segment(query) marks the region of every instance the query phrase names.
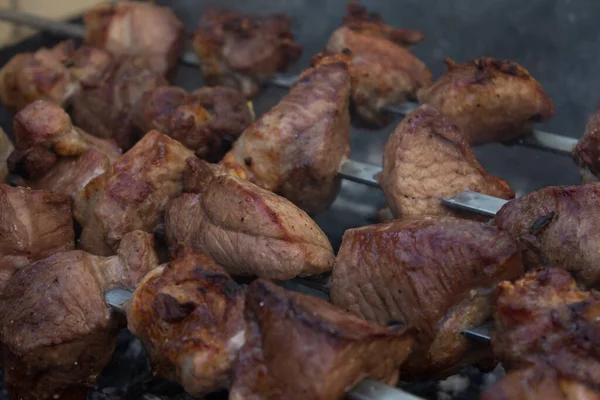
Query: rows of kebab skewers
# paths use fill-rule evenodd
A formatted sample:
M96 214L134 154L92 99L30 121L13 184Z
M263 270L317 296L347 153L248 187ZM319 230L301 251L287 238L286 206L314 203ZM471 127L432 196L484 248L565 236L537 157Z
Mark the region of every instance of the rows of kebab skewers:
M524 68L514 62L483 58L462 64L447 60L448 71L433 84L431 72L409 50L425 36L417 31L392 28L358 4L350 2L344 23L275 107L255 120L250 96L302 54L285 16L252 17L213 8L204 13L194 40L206 86L191 93L168 84L183 42L183 25L170 10L149 3L120 3L94 8L85 15L86 41L78 48L70 40L55 47L17 55L0 70L0 101L14 111L13 144L5 134L0 135L0 177L13 183L0 185L0 363L12 399L82 399L112 357L121 321L106 303L104 293L115 286L135 291L125 308L127 327L144 343L155 375L177 382L194 397L227 388L231 399L337 399L366 377L387 383L445 377L470 364L488 371L500 361L510 373L480 396L484 399L600 399L600 294L594 290L600 283L597 218L600 196L599 184L546 188L509 202L489 224L477 216L446 209L440 200L468 189L509 200L516 196L508 183L487 173L473 155L470 145L514 140L554 114L553 104L540 85ZM392 121L385 109L411 99L423 103L398 125L385 146L380 184L395 220L346 231L337 257L327 237L310 217L330 207L340 189L339 167L350 155L350 113L377 128ZM600 172L599 115L592 117L573 155L586 181ZM272 281L329 277L331 303L275 285ZM496 321L491 346L470 340L461 333L491 320Z

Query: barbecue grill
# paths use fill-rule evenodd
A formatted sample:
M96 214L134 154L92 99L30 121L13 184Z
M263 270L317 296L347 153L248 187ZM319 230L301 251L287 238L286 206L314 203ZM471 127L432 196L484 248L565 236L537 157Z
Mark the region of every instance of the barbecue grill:
M597 104L596 94L590 90L599 79L596 72L600 57L593 47L598 34L593 16L600 14L600 3L590 0L581 0L575 3L567 0L539 0L527 2L508 0L489 2L466 0L447 2L439 0L406 0L399 2L372 0L365 4L373 11L380 13L390 25L419 29L426 33L428 39L414 48L414 52L438 77L444 69L442 59L448 55L460 62L486 55L514 60L527 68L542 85L553 100L557 110L556 117L541 125L540 129L575 138L581 136L585 122ZM580 176L574 163L568 158L546 151L517 146L490 144L473 149L477 157L488 173L508 180L519 196L545 186L580 183ZM284 12L292 18L297 41L305 48L302 57L286 74L297 74L308 66L310 57L323 48L331 32L340 25L345 11L346 0L289 0L282 2L259 0L243 3L227 0L220 0L220 6L244 12L257 13ZM124 331L112 362L107 368L97 388L91 391L89 397L94 399L145 398L183 399L187 396L176 385L152 379L141 344ZM385 200L380 190L349 181L344 181L340 194L330 209L315 218L337 250L343 234L346 229L374 223L377 211L385 206ZM407 391L426 398L443 398L468 399L475 398L483 386L490 383L500 371L490 374L483 374L467 368L460 376L453 377L442 383L434 381L402 385ZM395 124L377 131L352 127L351 160L381 166L381 153L387 139ZM209 2L188 0L156 1L171 7L186 25L188 32L192 32L204 8ZM46 32L0 51L2 65L17 53L55 44L64 36ZM173 83L190 91L204 85L198 69L185 60L178 66ZM256 113L260 115L275 105L286 90L273 84L253 100ZM12 114L1 107L0 122L10 135L12 129ZM0 394L0 400L7 398L5 394ZM220 398L218 394L208 398Z

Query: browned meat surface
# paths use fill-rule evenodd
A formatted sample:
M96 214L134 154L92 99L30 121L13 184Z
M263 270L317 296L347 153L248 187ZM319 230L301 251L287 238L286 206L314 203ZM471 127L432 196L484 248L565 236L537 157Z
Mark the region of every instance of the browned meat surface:
M448 70L433 85L420 91L418 95L420 103L426 103L438 109L457 125L471 146L490 142L506 142L530 132L533 124L551 118L554 114L554 105L542 87L530 74L526 69L514 62L486 57L460 65L449 59L445 60Z
M144 132L155 129L179 141L187 147L195 151L196 155L201 158L216 162L222 158L221 146L223 137L237 138L252 121L252 114L251 107L242 94L234 89L222 87L209 87L198 89L190 94L183 89L172 86L164 86L147 93L141 101L134 116L134 123Z
M512 372L502 379L485 390L479 397L480 400L596 400L600 399L600 391L595 390L587 385L565 377L553 370L545 368L532 368L523 370Z
M244 302L244 291L215 263L201 254L186 250L180 251L176 259L148 274L135 292L127 314L129 329L142 340L150 356L153 372L162 377L179 382L188 393L198 396L220 389L228 389L230 382L233 363L245 341Z
M138 137L139 133L133 122L133 113L139 102L145 94L157 88L168 84L163 74L153 71L147 58L139 56L123 56L117 59L102 49L84 46L77 51L74 59L73 74L77 76L81 83L81 90L73 100L73 117L75 124L91 134L105 139L113 138L122 149L127 150L134 144Z
M432 75L426 65L411 53L407 47L424 39L422 32L405 29L395 29L384 22L378 14L367 13L366 8L355 2L349 2L348 12L344 20L344 26L336 30L331 36L326 47L326 51L335 53L350 48L352 61L350 68L352 79L352 104L357 114L370 125L381 126L392 122L396 116L383 110L386 106L395 105L416 98L417 90L432 83Z
M14 149L14 147L10 139L2 128L0 128L0 183L4 183L8 174L9 174L8 168L7 161L10 155Z
M309 295L288 291L264 280L259 279L251 284L247 290L245 314L247 325L246 341L235 368L230 396L232 400L284 399L289 400L312 399L316 400L341 399L344 393L366 377L395 385L398 378L398 368L410 353L414 342L414 331L400 326L378 327L351 315L325 301Z
M74 235L70 199L66 196L45 191L32 190L25 188L14 188L0 183L0 291L15 269L23 267L33 262L60 252L74 250Z
M104 258L92 255L79 250L60 253L18 270L0 293L0 363L3 367L5 383L13 399L31 400L54 399L83 399L86 388L94 385L100 373L111 357L117 340L118 326L104 300L104 292L114 286L133 289L146 273L157 266L157 258L154 252L152 236L138 231L126 235L116 256Z
M427 105L423 105L406 117L398 126L388 140L384 149L382 174L380 183L393 214L396 218L426 215L452 215L456 213L440 204L442 198L450 197L465 190L470 190L506 199L514 198L514 193L507 182L488 174L475 158L471 149L457 127L438 111Z
M199 56L201 69L205 82L210 85L220 85L232 87L249 97L258 94L260 87L276 73L285 71L289 65L300 57L302 49L294 40L294 36L291 30L291 21L284 15L255 16L242 14L212 6L205 8L193 41L194 49Z
M68 103L70 99L78 89L79 85L69 72L66 65L75 50L74 41L61 42L52 49L42 48L33 53L27 52L18 54L2 67L0 71L0 100L4 106L14 110L19 110L31 102L40 99L46 99L63 106Z
M425 217L392 221L388 223L347 230L337 257L332 276L331 295L333 303L350 312L377 324L399 323L417 327L417 347L401 371L405 379L417 379L450 374L462 366L491 358L490 351L462 335L463 330L480 325L491 317L495 290L499 282L520 277L523 273L519 250L513 239L498 228L484 223L449 217Z
M562 376L592 385L596 388L600 387L600 292L580 290L571 276L561 268L546 268L531 272L513 284L508 282L501 284L495 312L495 330L492 336L492 345L495 353L507 368L525 368L536 364L540 368L556 370Z
M517 239L523 252L525 266L529 268L547 265L559 266L571 272L577 281L588 287L596 287L600 282L600 262L597 243L600 239L600 232L596 220L600 203L600 184L592 183L587 185L549 187L530 193L505 205L496 215L494 223L511 234Z
M333 250L326 236L312 219L304 212L285 199L242 179L227 174L223 167L208 164L198 159L189 159L184 175L184 194L168 203L165 218L165 228L168 242L172 247L180 243L198 249L218 262L231 274L237 276L255 276L271 279L285 280L300 276L314 275L330 271L334 262Z
M573 157L580 170L584 182L598 181L600 174L600 106L593 115L588 119L583 136L578 142L573 152Z
M148 2L120 2L109 4L102 4L93 8L85 13L84 20L86 27L85 41L90 44L104 48L118 57L125 56L140 56L149 60L153 70L160 73L165 74L174 68L177 63L178 57L183 43L184 25L168 7L161 7Z
M161 221L164 209L169 199L178 195L181 190L182 175L185 165L185 160L194 154L178 142L156 131L150 131L137 144L114 163L108 172L95 178L82 190L76 195L74 205L74 215L82 227L80 242L81 248L93 254L104 255L114 254L123 236L130 231L139 230L150 232L154 231Z
M326 209L337 196L341 182L337 174L343 161L350 155L350 123L348 106L350 87L349 62L347 54L340 53L332 56L318 56L313 59L313 67L303 72L293 85L289 93L272 109L247 128L222 162L229 167L235 166L244 170L251 182L285 197L310 214L316 214Z

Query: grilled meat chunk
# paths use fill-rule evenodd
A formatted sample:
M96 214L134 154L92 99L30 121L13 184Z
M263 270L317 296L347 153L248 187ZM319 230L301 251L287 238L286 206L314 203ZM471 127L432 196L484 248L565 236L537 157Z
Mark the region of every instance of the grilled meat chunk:
M164 86L147 93L136 108L134 119L135 124L144 132L155 129L178 140L187 147L195 151L196 155L201 158L216 162L220 160L223 154L221 150L223 137L237 138L252 121L251 108L243 95L234 89L222 87L205 87L190 93L181 88L170 86Z
M335 53L350 48L352 61L350 68L352 79L352 105L357 114L370 125L381 126L392 122L395 116L384 111L385 106L395 105L416 98L417 90L432 83L432 75L426 65L405 48L424 39L422 32L405 29L397 29L385 24L379 15L367 13L366 8L355 2L349 2L348 13L344 20L344 26L336 30L331 36L326 47L326 51Z
M151 235L138 231L130 233L123 238L118 255L106 258L95 256L79 250L56 254L17 271L0 293L0 361L4 368L6 385L13 399L34 400L65 398L72 399L84 398L86 388L94 385L101 371L111 358L117 339L118 325L104 299L104 292L114 286L133 288L146 273L158 265Z
M573 151L573 157L580 170L584 182L598 181L600 174L600 106L593 115L588 120L585 129L584 134L577 144Z
M288 400L303 399L325 400L342 398L345 391L351 388L365 378L369 378L395 384L398 377L398 368L410 353L414 340L414 331L400 326L380 327L370 324L343 311L323 300L304 294L288 291L264 280L259 279L251 284L247 290L245 312L247 326L246 341L236 364L230 396L231 400L250 399L284 399Z
M346 230L332 274L331 295L333 303L350 312L377 324L401 323L417 327L417 346L402 370L403 378L410 379L447 375L472 362L490 360L491 352L461 335L463 330L480 325L491 317L495 290L499 282L520 277L523 273L519 250L513 239L498 228L479 222L448 217L424 217L396 220L388 223Z
M14 147L10 139L2 128L0 128L0 184L5 182L9 172L8 169L7 161L10 155L13 151Z
M559 266L572 273L577 281L588 287L594 287L600 284L600 261L598 257L597 245L600 235L596 224L597 210L600 205L600 184L592 183L586 185L576 186L548 187L528 194L507 204L495 215L494 224L507 231L516 238L522 249L525 267L531 268L547 265Z
M114 254L123 236L130 231L139 230L150 232L156 229L162 218L163 211L169 199L178 195L181 190L182 175L185 165L185 160L194 154L178 142L156 131L150 131L137 144L114 163L108 172L95 178L82 190L76 195L74 205L74 215L83 228L80 239L81 248L93 254L104 255Z
M600 392L591 388L587 385L564 376L551 369L545 368L530 368L509 373L506 377L486 389L479 397L480 400L596 400L600 399Z
M66 196L43 191L33 190L25 188L14 188L4 184L0 184L0 291L15 270L33 262L60 252L74 250L74 235L70 199Z
M554 105L542 87L525 68L514 62L486 57L459 65L450 59L446 59L447 71L440 79L428 88L425 88L418 93L419 102L431 105L440 111L456 124L471 146L491 142L506 142L531 132L532 124L549 119L554 115Z
M198 396L220 389L225 389L229 387L233 363L245 341L244 300L244 291L213 261L200 254L186 249L179 251L176 259L149 273L135 291L127 313L129 329L142 340L150 356L153 370L155 374L180 383L188 393Z
M508 368L526 368L530 366L555 370L562 376L600 388L600 291L584 291L578 288L576 283L567 272L559 268L545 268L540 270L533 271L514 283L506 282L501 284L495 312L495 330L492 336L492 345L495 353Z
M330 271L334 262L333 250L327 238L314 221L289 201L249 182L226 173L223 167L209 164L197 159L189 159L184 175L184 194L168 203L165 218L165 227L168 243L172 246L182 244L198 249L212 258L234 276L256 276L271 279L287 280L299 276L314 275Z
M223 160L225 166L242 168L252 183L285 197L310 214L316 214L327 208L337 196L341 182L337 174L343 161L350 155L350 123L348 106L350 89L349 61L347 53L340 53L332 56L318 56L313 59L313 67L303 72L293 85L289 93L273 108L246 129Z
M18 54L2 67L0 71L0 100L4 106L14 110L19 110L31 102L40 99L46 99L62 106L66 105L79 88L77 81L70 74L67 65L75 50L74 41L64 41L50 49L42 48L33 53L27 52Z
M450 122L442 113L428 105L422 105L403 120L389 138L384 149L381 185L393 214L398 218L402 217L428 215L451 215L456 214L442 205L440 200L466 190L470 190L506 199L514 198L514 193L506 182L487 173L475 158L469 146L457 127Z
M183 42L184 32L184 26L170 8L158 6L148 2L135 2L131 1L98 5L85 13L84 20L86 31L85 42L103 48L118 57L125 56L140 56L150 61L151 69L165 75L174 68L177 62Z
M206 8L202 16L199 27L194 36L193 46L200 59L200 66L205 82L210 85L221 85L235 88L248 97L255 96L260 90L261 86L277 72L282 72L302 54L302 48L294 40L294 36L291 30L291 21L284 15L257 16L245 15L211 6Z

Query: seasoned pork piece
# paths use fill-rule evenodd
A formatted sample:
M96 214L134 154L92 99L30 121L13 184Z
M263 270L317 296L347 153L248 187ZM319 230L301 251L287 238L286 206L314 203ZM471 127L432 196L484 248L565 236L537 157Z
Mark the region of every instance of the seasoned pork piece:
M219 389L227 389L230 383L233 363L245 341L244 300L244 291L213 261L198 253L183 249L173 261L149 273L136 290L127 312L129 329L141 339L149 354L154 374L180 383L187 392L198 397Z
M564 376L551 369L545 368L530 368L509 373L506 377L489 387L480 395L479 400L596 400L600 399L600 392L585 384Z
M370 125L381 126L391 122L396 116L383 110L386 106L395 105L416 98L417 90L432 83L432 74L422 61L413 55L407 47L424 39L422 32L405 29L397 29L385 24L379 15L366 12L366 8L355 2L349 2L348 13L344 20L344 26L338 29L332 34L326 47L326 51L335 53L350 48L352 61L350 68L352 79L352 104L357 114Z
M330 271L334 262L333 250L326 236L312 219L289 201L249 182L226 173L224 168L196 159L189 159L184 175L184 194L168 203L165 217L165 227L168 243L172 246L182 244L198 249L218 262L230 273L237 276L256 276L271 279L287 280L300 276L314 275Z
M0 184L0 291L15 270L38 260L60 252L74 250L74 235L70 201L67 196L44 191L32 190L25 188L14 188L4 184Z
M75 49L74 41L64 41L50 49L42 48L33 53L27 52L18 54L2 67L0 71L0 100L4 106L14 110L19 110L31 102L40 99L46 99L62 106L66 105L72 96L77 92L79 85L69 72L67 66Z
M557 266L570 271L578 282L588 287L596 287L600 282L600 260L598 256L597 243L600 238L600 232L596 223L597 211L600 206L600 184L592 183L584 185L549 187L530 193L505 205L496 215L493 223L507 231L517 239L523 253L525 267L532 268L547 265Z
M526 368L535 364L539 368L554 369L562 376L600 388L600 291L584 291L578 288L576 283L567 272L559 268L546 268L531 272L513 284L509 282L501 283L495 314L495 330L492 336L492 345L494 352L507 368Z
M7 161L10 155L13 151L14 147L10 139L2 128L0 128L0 183L4 183L9 173L8 168Z
M123 56L140 56L149 60L153 70L165 75L175 67L182 47L184 35L184 26L171 9L158 6L149 2L130 2L105 3L93 8L85 13L84 20L86 27L85 42L103 48L118 57Z
M484 223L449 217L424 217L398 220L388 223L346 230L332 274L331 295L333 303L350 312L377 324L403 323L417 328L417 347L401 371L404 379L418 379L451 374L461 367L477 361L490 361L490 351L462 335L462 331L482 324L491 317L496 288L499 282L519 278L523 273L519 250L513 239L499 228Z
M251 107L242 94L234 89L222 87L205 87L189 93L183 89L172 86L163 86L156 89L146 94L136 109L134 120L135 124L144 132L155 129L179 141L187 147L195 151L198 157L216 162L222 158L222 141L223 137L237 138L252 121Z
M194 154L178 142L156 131L151 131L130 150L114 163L108 172L95 178L82 190L76 195L74 205L74 215L82 227L80 242L81 248L93 254L110 255L115 253L121 240L126 233L135 230L153 232L161 221L164 209L169 199L178 195L181 190L182 175L185 165L185 160Z
M506 199L514 198L514 193L507 182L488 174L476 160L471 149L457 127L438 111L431 106L423 105L406 117L398 126L388 140L384 149L382 174L380 183L393 214L396 218L426 215L452 215L457 213L441 205L441 199L452 196L465 190L470 190Z
M450 59L446 59L447 71L431 86L418 92L419 102L431 105L439 110L458 126L470 145L476 145L491 142L506 142L531 132L532 124L551 118L554 114L554 105L542 87L525 68L514 62L486 57L459 65Z
M370 324L342 310L319 298L286 290L260 279L251 284L247 290L245 313L247 328L246 341L236 364L230 396L231 400L252 399L321 400L342 398L344 393L365 378L375 379L394 385L398 378L398 368L410 353L414 342L414 331L400 326L381 327Z
M227 166L242 168L253 183L288 199L310 214L315 214L324 210L333 202L339 190L341 181L337 174L343 161L350 155L350 122L348 106L350 89L349 58L345 52L330 56L318 56L313 59L313 67L303 72L293 85L289 93L277 105L246 129L222 162Z
M302 49L294 40L294 36L291 30L291 21L284 15L255 16L238 14L239 13L210 6L205 9L193 40L194 49L199 56L201 69L205 82L210 85L220 85L232 87L249 97L258 94L262 85L276 73L285 71L289 65L300 57Z
M580 170L584 182L598 181L600 174L600 106L593 115L588 120L586 125L584 134L577 144L573 152L573 157Z
M0 363L3 367L6 386L12 398L26 400L83 399L87 388L93 386L102 370L109 361L117 341L118 323L111 315L111 310L104 300L104 292L114 286L134 289L136 285L149 271L157 266L157 258L154 252L152 236L139 231L130 233L122 240L118 255L110 257L100 257L78 250L56 254L17 271L0 293Z

